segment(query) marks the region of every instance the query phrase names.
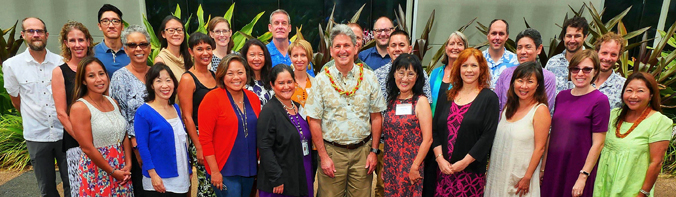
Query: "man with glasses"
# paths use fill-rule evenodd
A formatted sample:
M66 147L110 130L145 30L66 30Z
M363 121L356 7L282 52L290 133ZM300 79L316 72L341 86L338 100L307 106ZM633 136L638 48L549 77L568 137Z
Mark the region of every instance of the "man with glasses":
M22 30L21 35L25 40L27 47L26 51L6 60L3 64L2 70L4 74L4 87L10 96L13 106L21 113L23 130L23 135L38 184L42 196L59 196L56 186L56 173L54 165L55 159L58 165L65 196L70 196L70 187L68 178L66 156L62 148L63 127L58 119L51 90L52 70L63 63L62 57L49 51L45 48L49 34L43 21L39 18L29 17L22 20Z
M483 55L486 59L490 69L491 79L491 89L494 89L497 81L500 75L506 68L513 67L518 65L517 56L513 53L505 49L505 44L508 39L509 35L509 28L508 24L505 20L501 19L494 19L489 26L489 31L487 36L489 48L483 51Z
M292 64L290 57L288 53L288 48L291 42L289 40L289 34L292 28L289 15L285 10L279 9L272 12L270 16L270 22L268 25L268 30L272 33L273 37L271 42L266 45L270 54L272 61L272 65L273 67L279 64L293 65ZM309 75L313 77L315 76L311 62L306 70Z
M374 35L374 39L376 39L376 46L365 50L359 53L359 58L375 70L388 63L391 62L391 58L387 52L387 48L390 35L395 29L392 20L384 16L382 16L376 20L373 31Z
M101 61L108 72L109 76L112 76L114 72L130 63L130 59L125 52L122 46L120 35L123 29L122 18L122 12L116 7L110 4L104 4L98 12L98 28L103 32L104 40L94 47L94 56Z

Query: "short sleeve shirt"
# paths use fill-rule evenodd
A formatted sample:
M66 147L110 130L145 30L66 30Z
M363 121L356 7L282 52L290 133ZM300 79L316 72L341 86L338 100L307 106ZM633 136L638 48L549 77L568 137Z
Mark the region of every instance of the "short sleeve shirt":
M137 109L144 103L144 97L147 96L146 88L145 84L136 77L126 68L124 67L114 74L111 79L109 90L111 97L118 101L121 112L128 124L126 129L129 136L135 136L134 123L134 119Z
M357 84L361 67L355 65L345 78L335 66L329 68L329 73L323 72L318 75L315 79L316 83L311 88L312 95L310 94L305 105L307 116L321 120L322 133L325 140L345 145L357 143L368 137L371 133L370 113L380 113L386 109L386 104L381 92L377 79L372 71L363 69L363 80L354 95L348 96L344 94L340 94L332 85L329 75L332 76L336 86L342 89L349 91L353 89Z
M483 55L486 59L489 67L490 68L491 78L491 89L495 89L495 86L498 79L501 73L507 68L511 67L518 66L519 62L518 64L517 56L513 53L505 49L503 54L501 58L496 62L495 63L488 52L488 48L487 50L483 51Z
M622 89L626 80L627 79L614 72L613 72L605 82L598 88L595 84L591 84L595 87L600 91L607 96L609 101L610 107L612 109L621 107L622 101Z
M123 47L118 50L119 51L114 51L105 44L105 40L104 40L94 47L94 56L100 60L104 65L109 75L112 76L114 72L127 65L130 64L130 59L125 52Z
M290 54L287 53L287 56L284 56L277 48L274 44L275 43L271 41L270 43L266 45L267 48L270 54L272 62L272 67L273 67L279 64L292 65L292 62L290 58ZM306 69L307 73L314 78L315 74L313 70L314 69ZM308 67L312 68L311 63ZM243 54L245 58L247 54ZM289 40L289 44L291 43Z
M388 76L392 66L391 62L375 70L374 72L377 78L380 85L381 92L383 93L383 97L386 101L388 97L387 86L387 84ZM423 72L425 79L424 81L425 83L423 87L423 92L427 98L431 98L431 90L429 80L429 78L426 72ZM431 103L433 99L429 99L430 104Z
M359 53L358 57L373 69L377 69L392 61L390 56L387 53L384 57L379 54L375 46L364 50Z
M549 59L544 69L551 71L556 77L556 92L557 94L563 90L572 88L572 85L568 79L568 69L569 61L565 57L565 50L563 53L556 55Z

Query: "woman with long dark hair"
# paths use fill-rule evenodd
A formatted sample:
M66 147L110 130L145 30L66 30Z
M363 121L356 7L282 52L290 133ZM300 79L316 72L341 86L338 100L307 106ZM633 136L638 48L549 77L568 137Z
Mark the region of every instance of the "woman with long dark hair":
M605 143L599 161L598 173L594 184L594 196L602 197L613 196L651 196L650 193L661 170L663 158L671 140L673 120L661 113L660 91L654 77L649 73L637 72L630 75L627 79L622 90L622 107L613 109L610 116L611 120L608 132L615 133L606 136Z
M443 106L433 120L434 142L432 146L441 173L437 176L436 196L483 196L486 179L485 174L490 152L499 118L499 104L497 95L489 89L490 85L490 73L487 63L480 50L469 48L462 51L455 62L451 71L451 82L452 88L447 94L447 100L437 104Z
M75 79L74 96L75 101L69 110L70 122L77 123L72 125L76 140L78 141L83 153L79 161L79 169L81 182L77 196L133 196L131 178L131 145L126 133L127 122L121 114L116 101L104 94L108 91L108 74L102 62L92 56L87 56L80 62Z
M511 79L506 106L502 112L501 119L498 125L490 157L491 162L488 170L485 196L540 196L539 166L541 158L544 152L551 120L548 108L548 99L545 89L543 73L541 66L534 62L525 62L515 69Z
M274 92L271 88L268 82L268 76L273 65L270 55L266 46L260 41L256 39L248 39L240 51L247 62L247 69L250 70L249 81L245 87L248 90L253 92L258 96L262 106L266 104L268 100L270 100L274 94Z
M192 67L193 65L190 54L188 50L187 40L185 38L186 35L183 22L178 18L172 15L168 15L163 20L159 29L161 33L160 40L162 49L154 60L155 63L161 62L170 67L173 73L177 75L181 75Z

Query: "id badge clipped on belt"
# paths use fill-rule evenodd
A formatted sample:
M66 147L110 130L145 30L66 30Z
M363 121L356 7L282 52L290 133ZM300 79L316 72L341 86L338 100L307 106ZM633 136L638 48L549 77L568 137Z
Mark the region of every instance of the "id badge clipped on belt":
M302 141L301 139L302 146L303 156L305 156L309 155L310 151L308 141L304 139Z

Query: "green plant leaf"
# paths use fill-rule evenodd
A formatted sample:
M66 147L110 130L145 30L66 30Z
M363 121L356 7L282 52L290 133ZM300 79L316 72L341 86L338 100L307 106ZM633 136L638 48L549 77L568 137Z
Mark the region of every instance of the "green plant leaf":
M177 2L176 10L172 13L173 15L174 16L180 19L181 17L181 11L180 6Z
M649 27L651 26L643 28L642 28L638 30L627 33L625 34L627 35L623 35L623 38L626 40L632 39L633 38L644 33L645 32L652 27Z
M611 29L620 21L621 21L624 16L631 10L632 6L629 6L629 7L619 14L612 18L604 25L607 29Z
M301 32L302 28L302 24L301 26L296 28L296 33L290 40L290 42L294 42L295 41L299 38L303 40L305 40ZM271 34L270 32L270 36L271 38Z
M264 33L264 34L257 37L257 39L261 41L266 44L267 44L270 39L271 41L272 35L272 33L268 31L269 32Z
M234 9L236 2L233 2L223 17L228 21L228 24L232 24L231 21L233 15Z
M457 30L460 32L464 32L466 29L467 28L478 18L476 16L475 18L471 20L466 24L462 26Z
M592 3L590 3L590 6L586 8L588 8L592 14L591 15L593 19L593 23L596 28L598 33L602 35L607 33L608 31L608 30L601 20L601 15L598 15ZM592 29L591 27L590 29Z
M437 63L443 56L445 52L446 47L445 47L448 43L448 38L440 47L435 53L432 58L430 62L426 68L426 72L429 74L435 67L435 66Z
M252 33L253 28L257 22L260 18L265 12L263 11L258 14L253 18L251 22L246 25L240 30L236 33L234 34L232 38L234 45L233 50L238 52L246 41L246 37L242 33L249 35Z
M621 36L625 36L627 33L627 31L623 22L621 21L618 22L618 26L617 30L619 35Z
M653 52L648 61L649 64L653 64L657 63L657 57L661 54L658 52L661 52L667 44L668 40L667 38L673 37L672 36L676 30L676 22L674 22L670 27L666 34L665 35L656 46Z
M349 21L349 23L354 23L358 22L360 15L362 11L366 4L362 4L364 5L358 10L357 11Z
M204 18L204 13L201 5L199 5L197 11L197 13L198 23L201 29L205 28L203 27L205 23Z

